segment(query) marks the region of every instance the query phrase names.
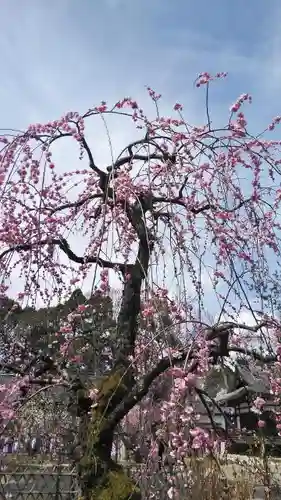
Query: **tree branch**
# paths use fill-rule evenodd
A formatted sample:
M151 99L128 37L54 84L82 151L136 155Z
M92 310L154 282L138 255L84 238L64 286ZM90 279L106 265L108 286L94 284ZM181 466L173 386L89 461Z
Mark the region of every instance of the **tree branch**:
M148 394L150 387L157 377L165 372L169 368L181 362L186 359L187 352L183 352L179 358L179 356L172 358L164 358L161 360L159 362L151 372L145 376L143 380L141 389L136 385L131 392L117 407L111 414L108 418L108 421L105 430L106 432L108 429L113 430L116 426L134 406L144 398ZM186 373L191 373L195 370L198 365L198 360L193 360L188 369Z
M111 165L107 167L107 171L111 172L114 170L127 163L129 163L133 160L145 161L146 162L152 159L162 160L166 161L170 160L174 163L176 159L175 155L170 155L167 151L163 150L156 140L154 140L146 135L144 138L133 142L124 148L115 162ZM154 153L143 154L133 153L133 147L149 145L160 151L161 154ZM123 157L122 154L128 149L129 155ZM158 140L165 137L163 136L159 136Z
M215 432L218 434L218 427L216 423L215 422L210 409L205 399L205 395L201 392L195 387L195 392L196 392L204 407L207 413L212 426Z
M226 322L220 323L209 328L208 334L211 337L207 339L209 340L220 334L225 332L227 330L232 330L237 328L242 329L253 332L256 332L262 328L270 325L269 322L264 321L262 322L257 324L253 326L250 326L243 323L230 322ZM211 336L214 335L214 337Z
M161 197L153 197L152 199L153 203L160 203L175 204L187 208L186 202L181 198L183 197L170 198L163 196ZM192 208L190 209L191 213L198 214L202 212L211 208L215 211L218 207L215 206L209 203L205 203L202 207L198 208Z
M8 373L16 375L24 376L24 372L18 368L11 364L0 362L0 369Z
M211 402L214 405L224 418L225 422L225 424L227 424L231 425L231 422L227 415L220 406L217 401L213 398L204 390L200 388L196 388L197 393L202 395L208 398Z
M107 174L97 167L97 166L94 161L93 155L89 146L84 136L82 134L81 136L81 143L83 146L88 156L89 161L89 165L92 170L99 176L100 180L105 178L106 176L107 178ZM79 125L76 123L77 128L80 134L80 132Z
M67 255L70 260L79 264L91 263L95 263L99 265L104 268L124 270L128 267L126 264L122 263L111 262L95 256L88 256L84 257L78 256L72 251L66 239L62 238L55 238L51 239L47 239L32 243L25 243L13 246L8 249L4 250L0 255L0 261L8 254L12 252L16 252L27 251L31 250L37 246L53 245L58 247Z
M235 400L244 396L248 393L249 390L249 386L244 386L242 387L237 389L229 393L226 393L221 395L217 395L215 399L215 401L219 404L220 404Z
M244 348L235 346L229 346L228 349L229 352L235 352L243 354L253 358L254 359L258 361L260 361L266 364L273 363L277 361L277 355L266 355L264 356L258 352L254 350Z
M28 381L29 384L36 385L43 387L47 386L57 386L59 385L64 387L71 388L71 387L70 383L69 383L64 380L64 382L61 378L57 378L47 377L48 378L40 379L34 378L30 378Z
M221 357L229 355L228 345L230 333L236 328L243 329L249 331L256 332L264 326L268 326L268 322L261 322L254 326L246 326L248 325L232 322L224 322L205 329L205 339L208 341L212 341L217 340L218 344L217 353L217 357L219 356Z
M173 204L177 205L182 206L185 208L189 208L190 212L194 214L198 214L210 209L215 210L222 210L227 213L232 213L239 209L240 208L245 204L250 201L251 201L251 198L241 201L237 206L232 208L233 209L227 209L224 207L218 206L208 203L203 204L201 207L196 208L192 207L193 208L187 207L186 203L183 199L181 193L181 195L175 198L168 198L164 196L160 197L153 197L153 203L160 203Z
M165 358L160 361L151 372L144 377L141 389L136 385L131 392L112 412L108 420L111 431L133 407L146 396L151 385L158 376L165 372L168 368L184 361L188 352L191 363L187 373L193 372L196 368L198 364L196 357L196 349L193 350L183 351L180 356L172 358ZM207 340L212 340L229 334L229 330L235 328L242 328L246 330L255 332L264 326L268 325L265 321L254 326L246 326L248 325L232 322L226 322L215 326L206 330L206 336ZM214 358L220 356L227 356L231 350L243 353L266 362L272 362L276 360L276 357L264 357L260 356L254 351L233 347L221 350L221 346L210 350L210 356ZM234 399L239 396L243 396L247 392L247 388L243 387L237 391L222 396L220 400L212 400L214 405L218 407L218 403ZM202 392L203 395L209 396Z
M117 160L115 162L113 165L113 169L116 169L126 164L131 162L133 160L143 161L146 162L150 160L165 160L165 154L160 154L153 153L149 154L132 154ZM169 155L168 156L167 154L166 159L167 161L169 159ZM111 170L112 166L106 167Z
M52 215L57 212L65 209L72 208L78 208L82 206L88 202L95 199L102 198L102 194L100 193L96 193L96 194L89 196L81 200L74 202L70 202L52 209L50 207L50 214Z

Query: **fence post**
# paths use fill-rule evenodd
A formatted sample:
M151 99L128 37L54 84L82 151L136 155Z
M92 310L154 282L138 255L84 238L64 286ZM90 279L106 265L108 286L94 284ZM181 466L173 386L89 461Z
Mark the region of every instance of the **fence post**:
M60 500L61 497L60 492L60 484L61 468L61 464L58 464L56 477L56 481L55 496L54 500Z

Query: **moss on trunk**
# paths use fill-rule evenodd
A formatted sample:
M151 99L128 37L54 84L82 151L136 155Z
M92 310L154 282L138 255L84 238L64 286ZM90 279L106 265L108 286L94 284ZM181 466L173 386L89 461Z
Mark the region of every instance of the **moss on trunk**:
M122 399L127 389L124 381L122 368L117 368L107 377L100 383L97 402L93 405L84 436L83 455L79 465L79 473L82 492L81 500L141 500L140 490L132 479L130 479L123 467L115 462L111 457L111 452L113 440L113 431L107 430L107 419L111 412Z
M96 476L95 484L83 491L80 500L141 500L141 495L139 487L136 484L126 473L122 466L121 466L113 462L106 465L110 467L102 473L99 478ZM93 469L93 474L95 474Z

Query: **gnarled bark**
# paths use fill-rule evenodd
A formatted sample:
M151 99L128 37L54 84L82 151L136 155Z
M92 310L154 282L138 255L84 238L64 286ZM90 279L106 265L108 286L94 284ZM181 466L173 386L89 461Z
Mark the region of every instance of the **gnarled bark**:
M114 370L107 378L103 380L99 389L99 395L98 400L93 406L90 414L88 417L88 423L84 418L84 438L83 455L80 461L79 466L80 485L82 492L82 500L141 500L140 490L134 480L129 477L123 467L115 462L111 457L111 453L113 440L113 430L108 424L108 420L112 407L116 406L119 397L123 395L125 390L124 379L124 371L119 367Z

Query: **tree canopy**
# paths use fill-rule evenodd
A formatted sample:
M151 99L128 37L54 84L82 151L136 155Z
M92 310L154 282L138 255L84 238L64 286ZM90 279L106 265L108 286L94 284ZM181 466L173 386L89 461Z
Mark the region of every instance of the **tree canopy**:
M279 402L280 321L278 315L280 292L280 141L269 136L281 120L277 116L263 133L251 134L243 109L252 101L250 94L243 94L231 105L225 126L214 127L209 100L211 85L221 85L226 75L222 72L214 76L204 73L196 80L196 86L205 89L206 123L194 126L189 123L181 104L176 103L170 117L161 115L161 96L148 87L148 92L155 109L155 117L148 117L134 99L125 98L111 106L104 102L84 113L70 112L57 120L29 126L26 131L9 131L0 138L1 145L0 190L1 194L0 245L1 294L4 300L16 275L20 291L14 300L22 307L44 304L40 328L45 329L44 307L63 300L87 280L93 287L90 300L77 302L66 316L55 307L54 334L59 337L60 349L49 353L24 353L25 347L15 343L16 352L2 362L2 368L17 376L12 394L19 394L19 387L25 386L25 397L31 397L35 387L63 386L75 396L77 417L80 422L81 457L78 464L83 500L110 498L121 500L142 498L139 489L111 457L115 429L138 407L147 401L151 388L165 373L172 383L169 400L160 405L161 428L157 434L164 436L169 453L179 464L189 449L211 450L215 439L197 424L196 416L187 403L190 393L205 398L197 382L206 376L214 365L236 353L262 363L268 370L271 389ZM74 363L80 373L79 335L83 334L91 315L91 298L107 297L117 281L122 295L116 317L104 326L89 325L90 335L95 330L99 339L111 327L112 350L109 354L108 369L103 365L100 380L91 388L65 366ZM131 121L136 127L136 138L116 154L109 140L111 159L103 166L96 162L97 147L90 124L94 120L106 127L111 117ZM69 141L69 148L77 158L77 167L72 171L56 157L57 148L65 141ZM1 323L10 323L10 335L14 335L14 318L18 313L14 303ZM250 312L253 321L246 323L239 318L242 310ZM212 306L213 322L207 321L206 308ZM94 349L92 345L87 362L93 361ZM7 400L0 409L7 417ZM278 411L276 415L277 428L281 428ZM259 334L259 346L251 341ZM261 411L262 403L258 400L256 410Z

